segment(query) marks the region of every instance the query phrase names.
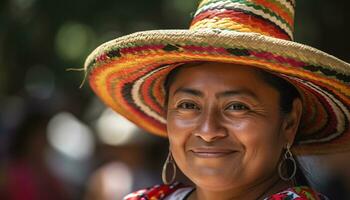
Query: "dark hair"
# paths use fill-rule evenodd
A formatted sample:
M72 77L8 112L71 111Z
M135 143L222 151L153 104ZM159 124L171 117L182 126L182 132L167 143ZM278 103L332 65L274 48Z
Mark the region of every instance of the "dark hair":
M263 70L259 69L258 68L258 72L261 78L268 84L274 88L278 91L280 97L279 102L280 110L281 114L287 114L291 112L293 107L293 101L298 98L302 98L301 97L297 89L290 83L284 79L278 76ZM311 186L305 174L308 172L302 167L302 166L299 161L295 158L297 169L295 176L295 183L299 185ZM291 174L293 169L291 169L288 165L287 170L287 174ZM296 137L296 140L298 140L298 137Z
M165 91L164 105L164 109L168 109L167 108L169 97L169 93L170 87L174 81L177 75L180 71L181 67L177 67L173 69L172 69L166 77L166 79L165 79L163 87L164 87Z
M278 91L280 99L279 100L280 112L284 114L287 114L291 112L293 107L293 101L298 98L301 98L299 93L295 87L290 83L284 79L278 76L263 70L259 69L258 68L258 73L263 80L268 84Z
M301 97L297 89L290 83L284 79L278 76L264 70L257 68L257 71L260 77L268 84L274 88L279 92L280 99L279 100L279 105L281 114L287 114L291 112L293 107L293 101L296 99ZM168 74L163 85L165 90L165 96L164 107L166 110L169 96L169 90L172 83L174 82L177 75L180 71L182 67L176 67ZM297 159L295 159L297 167L296 175L295 176L295 180L296 184L310 186L309 182L305 175L306 171L301 165ZM287 169L288 173L291 169ZM297 136L295 140L298 140Z

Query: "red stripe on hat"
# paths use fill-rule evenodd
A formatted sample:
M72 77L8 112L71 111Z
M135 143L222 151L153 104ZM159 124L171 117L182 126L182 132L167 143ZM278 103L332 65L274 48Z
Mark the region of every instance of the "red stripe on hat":
M270 10L274 13L275 13L285 20L292 28L294 25L294 20L292 16L290 16L290 14L284 10L279 6L276 3L272 3L268 1L264 0L251 0L254 2L259 5L264 7Z
M251 29L258 29L262 31L264 35L271 36L278 38L287 40L291 40L287 33L286 33L276 25L267 20L263 19L262 18L252 14L247 14L241 11L232 10L228 10L224 11L215 9L213 10L208 10L204 12L201 13L194 18L191 24L191 26L192 26L201 21L208 18L211 19L214 17L223 18L228 18L237 23L251 27L253 28Z

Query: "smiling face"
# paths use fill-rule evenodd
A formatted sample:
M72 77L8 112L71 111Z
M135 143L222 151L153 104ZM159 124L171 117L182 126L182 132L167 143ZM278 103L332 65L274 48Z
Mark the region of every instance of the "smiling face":
M279 95L278 91L265 82L259 75L257 70L247 67L229 64L215 63L202 63L197 65L182 67L176 76L169 89L169 98L167 108L167 127L170 149L177 164L184 174L198 186L215 190L221 190L233 188L250 187L261 182L277 173L277 166L284 147L294 139L293 131L288 131L288 124L284 122L279 106Z

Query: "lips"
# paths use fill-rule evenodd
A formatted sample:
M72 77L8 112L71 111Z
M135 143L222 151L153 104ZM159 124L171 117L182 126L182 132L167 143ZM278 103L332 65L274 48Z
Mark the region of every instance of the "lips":
M236 152L238 151L230 149L214 148L195 148L190 150L195 156L203 158L217 158L227 156Z

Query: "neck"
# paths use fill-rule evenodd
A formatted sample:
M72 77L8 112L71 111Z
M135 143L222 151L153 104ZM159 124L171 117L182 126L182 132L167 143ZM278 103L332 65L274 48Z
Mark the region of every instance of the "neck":
M278 176L275 175L263 181L258 184L251 186L244 186L237 188L227 189L229 190L215 191L209 190L206 188L202 188L197 185L196 189L188 199L191 200L214 200L212 199L219 200L243 200L241 199L250 200L261 200L273 194L283 190L287 188L292 187L292 183L281 180Z

